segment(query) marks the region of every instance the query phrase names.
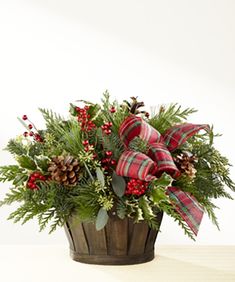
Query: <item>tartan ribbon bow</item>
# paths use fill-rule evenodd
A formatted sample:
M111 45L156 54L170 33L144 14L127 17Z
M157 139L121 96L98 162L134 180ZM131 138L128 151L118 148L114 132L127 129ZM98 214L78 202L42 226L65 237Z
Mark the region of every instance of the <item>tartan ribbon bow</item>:
M134 115L129 115L123 122L120 127L119 132L120 137L125 146L125 150L119 159L116 169L116 173L119 175L131 178L135 178L146 181L151 181L165 172L175 178L179 177L181 173L175 165L171 152L173 151L187 141L187 139L194 135L201 129L208 129L208 125L197 125L189 123L174 126L168 129L162 136L156 129L152 127L141 118ZM177 187L168 187L166 192L172 200L175 206L176 210L186 222L195 235L197 235L203 214L203 209L193 196ZM146 154L129 149L128 145L136 136L147 142L149 149Z

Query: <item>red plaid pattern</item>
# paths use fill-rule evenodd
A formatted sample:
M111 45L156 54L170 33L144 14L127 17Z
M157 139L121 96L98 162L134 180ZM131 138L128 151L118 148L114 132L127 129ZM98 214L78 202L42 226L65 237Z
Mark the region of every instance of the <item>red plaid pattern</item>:
M120 137L127 149L121 156L116 167L116 173L119 175L142 180L149 181L159 176L164 172L166 172L174 178L178 177L180 173L174 162L170 152L176 149L185 142L192 136L202 129L208 129L208 125L196 125L187 123L175 126L167 130L162 136L157 130L153 128L143 120L141 118L131 114L122 124L119 131ZM203 210L195 198L176 187L168 187L167 192L176 207L177 211L196 235L203 215ZM128 150L128 145L135 137L139 137L148 143L150 148L147 155L139 152Z
M154 178L153 174L156 168L156 165L153 160L148 157L147 155L129 150L126 150L121 156L118 162L116 169L116 171L118 175L127 176L131 178L134 178L142 180L149 181Z
M196 134L199 130L203 129L207 130L209 129L208 125L198 125L187 123L179 125L177 125L172 127L166 131L163 135L164 142L166 145L169 151L172 151L176 149L181 145L187 141L187 139Z
M193 196L188 193L183 191L176 187L168 187L167 189L167 193L172 200L174 205L175 205L177 211L181 216L190 228L194 233L196 236L198 233L199 228L203 215L204 212L202 207Z

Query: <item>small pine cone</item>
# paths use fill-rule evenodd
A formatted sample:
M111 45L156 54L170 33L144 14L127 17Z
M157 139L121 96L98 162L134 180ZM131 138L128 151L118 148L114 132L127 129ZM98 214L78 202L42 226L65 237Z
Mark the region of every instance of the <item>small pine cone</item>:
M191 179L195 178L197 170L195 169L194 164L197 160L196 156L190 154L186 152L183 152L174 158L175 163L178 169L183 173L184 173Z
M66 186L75 186L81 177L81 169L78 160L77 160L71 156L59 156L57 157L53 157L51 162L49 164L48 171L49 171L51 175L51 179L62 184Z

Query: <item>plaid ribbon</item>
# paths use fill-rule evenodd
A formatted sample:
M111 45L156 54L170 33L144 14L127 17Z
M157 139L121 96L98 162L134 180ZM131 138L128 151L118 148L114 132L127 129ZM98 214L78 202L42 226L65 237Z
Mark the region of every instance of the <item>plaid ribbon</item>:
M208 125L197 125L189 123L174 126L169 129L162 135L141 118L134 115L129 115L120 126L119 135L126 148L119 159L116 169L116 173L119 175L146 181L150 181L158 177L164 172L166 172L174 178L180 177L180 172L176 166L170 152L173 151L187 141L187 139L194 135L201 129L208 129ZM199 228L203 213L203 210L195 198L193 198L190 194L183 191L176 187L168 187L166 191L173 202L177 211L186 222L196 236ZM147 154L133 151L128 148L129 143L137 136L148 143L149 147Z

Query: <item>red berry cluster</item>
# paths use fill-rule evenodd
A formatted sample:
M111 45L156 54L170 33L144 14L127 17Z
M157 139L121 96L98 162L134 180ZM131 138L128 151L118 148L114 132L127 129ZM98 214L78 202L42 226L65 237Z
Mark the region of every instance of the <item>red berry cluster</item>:
M39 188L39 187L36 183L37 180L45 181L46 179L46 177L39 172L35 172L31 174L27 183L27 187L32 190L38 190Z
M22 120L25 121L27 120L29 122L28 127L29 130L24 132L23 135L25 137L29 137L27 136L33 137L34 140L38 142L43 142L43 140L40 134L36 132L35 133L32 129L34 128L37 132L37 130L34 125L30 122L27 116L28 115L23 115Z
M77 118L79 123L80 121L81 126L81 130L86 132L90 131L97 126L90 120L90 114L88 114L89 108L90 107L86 105L84 108L76 107L75 109L77 112Z
M104 169L107 171L111 168L116 165L116 160L112 159L112 155L113 155L112 151L106 151L105 153L106 157L101 160L101 163Z
M102 131L107 135L110 135L111 133L111 129L110 129L112 126L112 122L108 122L104 123L101 127Z
M128 182L127 187L125 194L128 195L136 195L140 196L140 195L144 194L148 187L148 182L143 181L138 179L132 179Z

